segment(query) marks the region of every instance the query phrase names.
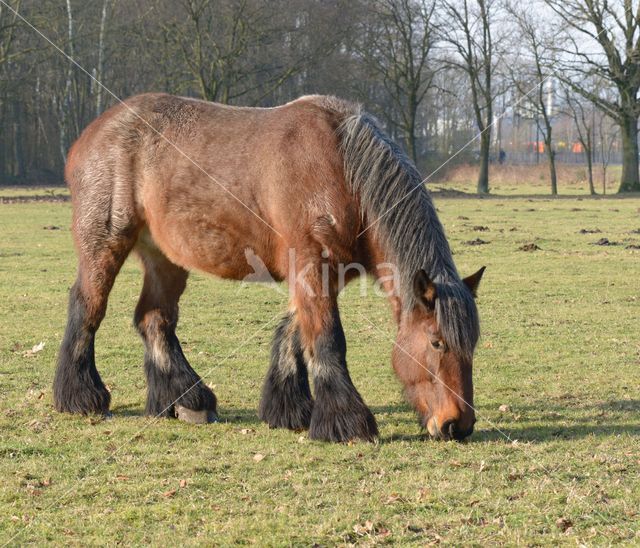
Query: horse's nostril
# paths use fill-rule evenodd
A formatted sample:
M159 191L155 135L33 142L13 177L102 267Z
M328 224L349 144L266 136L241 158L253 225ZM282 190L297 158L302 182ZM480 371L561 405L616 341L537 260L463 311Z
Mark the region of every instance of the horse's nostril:
M455 420L448 420L443 423L440 428L442 437L448 439L454 438L456 430L456 424Z

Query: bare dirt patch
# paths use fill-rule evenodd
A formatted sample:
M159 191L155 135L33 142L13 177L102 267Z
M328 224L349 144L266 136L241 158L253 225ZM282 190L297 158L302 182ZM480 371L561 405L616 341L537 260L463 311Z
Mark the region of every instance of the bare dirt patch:
M465 244L468 245L472 246L485 245L491 243L488 241L483 240L479 238L475 238L477 239L466 241Z
M541 250L541 249L537 244L533 243L528 243L523 245L518 248L519 251L530 252Z
M611 241L607 238L602 238L597 241L592 243L592 245L605 246L615 246L620 245L620 242Z

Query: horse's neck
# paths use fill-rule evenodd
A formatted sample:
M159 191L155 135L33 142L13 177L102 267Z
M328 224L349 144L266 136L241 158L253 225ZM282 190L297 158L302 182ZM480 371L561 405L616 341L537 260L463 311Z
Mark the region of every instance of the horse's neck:
M448 245L442 234L431 234L426 231L422 234L414 234L410 236L420 238L424 243L423 262L413 266L411 272L401 270L407 268L405 261L400 261L397 256L398 251L388 248L375 234L371 228L365 236L366 242L367 257L365 261L369 273L374 276L387 295L391 303L396 321L400 321L403 305L413 300L406 292L413 291L413 278L421 267L436 281L447 282L458 279L458 277ZM430 255L426 250L430 245L432 249ZM430 240L438 237L438 242ZM444 239L445 245L441 245Z
M367 257L365 261L369 274L373 276L380 285L383 291L386 295L391 305L394 318L399 325L402 311L402 297L400 296L398 262L394 254L385 249L372 232L371 234L366 235L366 251Z

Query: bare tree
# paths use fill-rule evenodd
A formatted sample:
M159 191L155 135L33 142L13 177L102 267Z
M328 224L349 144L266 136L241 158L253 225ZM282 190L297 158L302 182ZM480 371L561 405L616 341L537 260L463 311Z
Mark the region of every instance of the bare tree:
M17 14L20 10L21 0L8 1L8 6L0 3L0 68L4 67L11 59L19 55L21 53L13 50L15 40L16 30L19 22Z
M495 51L496 43L494 32L498 9L498 0L441 0L444 38L453 47L454 55L447 61L466 73L470 87L473 107L477 126L480 133L480 168L477 184L477 193L489 193L489 171L491 136L491 125L493 121L494 77L498 56Z
M565 29L564 57L570 57L562 62L561 70L557 71L558 77L616 121L622 130L623 164L619 192L640 191L640 182L638 158L638 119L640 115L640 102L638 95L640 88L640 0L544 0L559 18L558 28ZM585 77L599 76L617 91L617 99L608 99L581 85ZM598 47L601 51L593 52L593 47Z
M108 13L113 0L103 0L100 22L98 45L98 56L97 65L93 72L94 78L100 83L104 77L104 71L105 49L106 44L105 35ZM103 108L103 89L101 85L95 85L95 112L96 116L101 115ZM92 82L92 89L93 87L93 80Z
M417 129L419 109L431 87L436 70L432 63L435 40L434 14L435 0L377 0L373 4L369 19L361 30L362 40L358 46L358 53L365 62L381 80L384 87L398 116L396 121L413 161L418 162L417 137Z
M75 54L74 49L74 21L71 0L66 0L67 24L68 39L67 46L68 50L67 52L70 59L67 63L67 70L64 89L60 98L55 102L58 109L60 123L59 140L60 152L64 162L66 160L66 152L72 140L71 117L73 110L72 93L72 89L74 73L76 68L72 60Z
M593 168L595 140L595 122L596 118L595 107L592 103L587 101L582 97L575 94L565 86L563 89L564 97L565 112L572 118L578 139L584 152L587 165L587 171L589 191L592 196L596 194L593 175Z
M607 188L607 170L611 160L613 146L616 140L617 134L615 127L612 127L611 118L605 114L600 112L597 121L598 128L600 155L600 159L602 175L603 194L606 194Z
M261 89L258 99L271 93L302 68L305 59L290 58L292 36L296 31L296 25L301 24L301 19L283 22L274 5L254 0L229 0L223 3L212 0L180 0L181 16L163 25L167 39L176 44L183 61L200 96L207 100L228 103ZM280 46L279 55L264 55L275 43Z
M517 22L518 30L517 36L518 42L514 44L517 49L519 59L517 64L512 66L510 71L512 80L521 97L527 95L530 99L524 106L530 105L539 130L542 134L545 146L545 151L548 161L552 196L557 194L557 179L552 119L554 107L553 70L553 39L555 32L543 33L542 29L538 26L531 12L509 5L507 9L509 13Z

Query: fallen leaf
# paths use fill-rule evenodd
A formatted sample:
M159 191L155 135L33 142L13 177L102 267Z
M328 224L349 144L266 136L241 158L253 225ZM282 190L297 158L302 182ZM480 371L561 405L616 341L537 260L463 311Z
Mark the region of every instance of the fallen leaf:
M393 504L397 502L403 502L404 500L400 495L396 493L392 493L392 494L388 496L385 502L385 504Z
M356 534L360 536L364 536L372 533L374 529L374 525L372 521L368 520L361 524L357 524L353 526L353 529Z
M561 530L564 532L568 530L569 528L573 526L573 524L571 520L567 518L563 517L560 517L556 522L556 526Z
M169 490L163 493L162 494L163 497L168 498L169 498L173 497L176 493L177 492L176 489L171 489L173 490Z
M255 430L251 428L244 428L240 430L240 432L243 436L244 435L250 434L255 432Z
M23 353L24 358L25 357L31 357L35 355L43 350L45 346L45 342L41 342L35 345L29 350Z
M505 404L503 404L499 406L499 411L503 413L506 413L510 411L510 406Z
M253 460L257 463L261 461L265 458L265 455L258 453L254 455Z
M33 419L28 425L29 428L36 432L40 432L44 430L47 426L46 424L36 419Z
M187 480L185 479L181 479L179 483L180 488L185 488L187 485Z

